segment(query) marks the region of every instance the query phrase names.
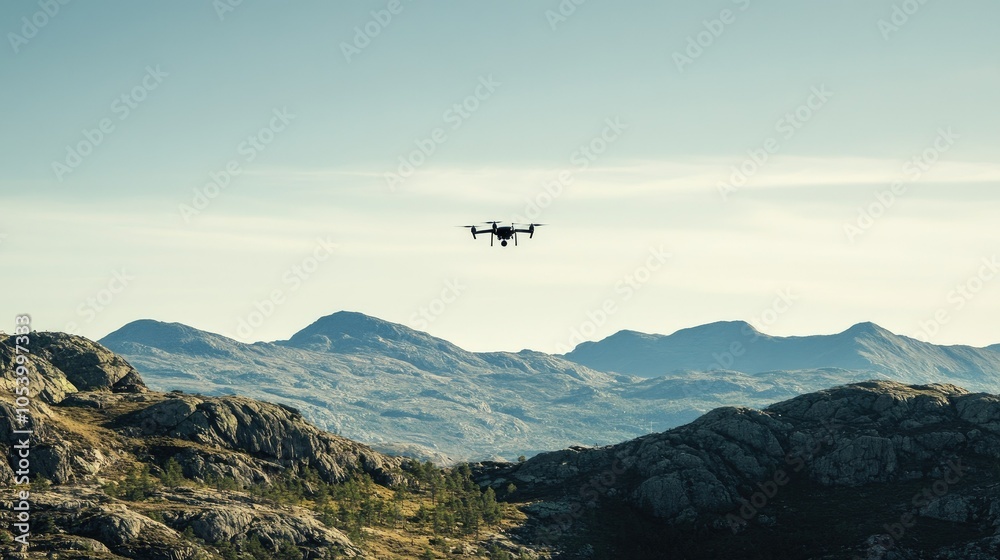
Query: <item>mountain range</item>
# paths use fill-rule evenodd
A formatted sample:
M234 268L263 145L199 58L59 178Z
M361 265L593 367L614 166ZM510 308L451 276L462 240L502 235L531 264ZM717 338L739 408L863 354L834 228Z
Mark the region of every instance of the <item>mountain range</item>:
M294 406L320 427L386 451L448 463L464 460L506 459L574 445L604 445L679 426L720 405L760 406L832 386L871 379L889 379L907 383L955 382L972 390L1000 392L1000 347L939 346L894 334L872 323L861 323L833 336L771 337L742 322L713 323L664 335L622 331L598 342L585 342L563 356L525 350L518 352L471 352L423 332L359 313L339 312L321 318L286 340L248 344L181 324L142 320L130 323L99 341L134 365L152 388L218 395L238 394Z
M544 452L518 462L483 462L444 468L378 452L367 445L317 429L295 408L248 398L151 391L128 361L91 341L64 333L32 333L28 336L0 337L0 391L30 388L24 402L0 402L0 487L11 498L6 504L20 519L0 527L0 552L5 558L105 560L284 560L454 558L489 560L747 559L988 560L1000 555L1000 487L1000 397L947 384L907 385L891 381L867 381L812 392L762 408L720 407L680 427L602 446L577 446ZM177 351L254 353L189 332L162 342ZM340 341L358 352L367 343ZM355 316L330 319L367 322L371 319ZM147 333L153 337L162 324L149 323ZM333 343L328 323L318 330ZM169 326L163 334L178 335L178 326Z
M647 377L654 377L676 373L730 369L752 374L781 370L789 371L828 368L875 372L906 382L926 382L936 377L977 384L985 383L994 389L1000 387L995 376L1000 369L1000 345L983 348L967 346L940 346L895 334L873 323L859 323L838 334L797 337L773 337L760 332L748 323L736 321L714 323L678 331L671 335L646 334L633 331L621 331L601 341L582 343L563 357L597 370Z

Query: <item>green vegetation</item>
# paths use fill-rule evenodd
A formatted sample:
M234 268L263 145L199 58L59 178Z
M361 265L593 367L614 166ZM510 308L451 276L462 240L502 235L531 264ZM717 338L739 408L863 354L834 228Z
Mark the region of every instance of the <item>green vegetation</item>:
M283 540L279 545L277 552L267 549L256 535L246 539L239 539L235 545L228 542L220 542L214 546L224 560L301 560L305 557L294 543L288 540Z
M124 479L120 482L111 482L103 486L104 492L110 496L130 501L142 501L148 499L156 489L158 485L158 480L151 476L149 465L135 465L127 471Z
M243 491L244 487L235 479L231 477L211 475L208 475L205 480L206 485L217 490L224 491Z
M445 537L456 538L479 537L484 528L497 526L503 518L505 510L491 487L483 491L473 480L469 465L444 470L431 463L414 463L410 472L403 475L408 482L392 489L376 484L368 474L358 471L345 481L334 484L324 481L317 471L310 469L298 474L288 470L274 477L267 483L259 483L244 487L233 478L222 476L210 476L203 482L186 479L180 462L170 458L156 474L152 474L149 465L138 464L131 467L120 481L107 483L102 489L109 495L126 501L141 502L149 499L159 487L195 486L242 492L281 505L290 505L312 509L322 522L343 532L357 545L362 546L371 539L372 529L398 530L405 534L430 536L429 545L442 550L447 550ZM278 551L268 549L255 537L234 542L212 543L225 560L271 559L302 560L302 552L291 542L280 543ZM488 552L491 559L514 560L506 551L495 549ZM181 534L187 539L203 545L188 526ZM163 522L163 515L150 511L149 518ZM428 546L425 551L433 557L435 550ZM516 489L511 484L506 491L509 495Z
M186 480L184 477L182 468L179 462L172 458L167 461L162 473L159 476L160 480L164 486L171 487L182 485Z
M471 470L466 463L449 470L445 470L435 467L432 463L428 462L418 466L414 473L418 485L422 492L421 504L413 520L420 525L428 528L436 535L479 535L481 527L495 525L502 518L502 510L491 487L483 492L471 478Z
M310 507L317 512L323 522L344 532L356 543L362 543L368 538L364 528L369 527L401 528L405 524L409 524L406 528L428 531L432 534L449 536L478 535L483 527L496 525L502 517L502 509L491 487L483 491L472 480L469 465L462 465L448 470L439 468L429 463L417 464L412 474L412 487L397 487L390 497L379 491L379 487L366 473L357 473L345 482L334 484L325 483L315 471L309 470L299 477L285 473L268 484L257 484L248 489L250 494L280 503ZM404 513L403 503L415 501L419 504L414 515L407 517Z
M52 485L51 481L44 477L39 475L32 480L30 484L30 488L31 492L41 492L49 489Z

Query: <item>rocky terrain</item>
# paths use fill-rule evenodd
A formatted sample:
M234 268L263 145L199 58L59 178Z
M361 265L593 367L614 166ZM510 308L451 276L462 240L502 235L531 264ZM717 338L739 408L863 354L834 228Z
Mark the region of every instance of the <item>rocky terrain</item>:
M472 353L421 332L356 313L341 312L321 319L283 342L247 344L181 325L146 321L132 323L100 340L102 344L127 358L152 388L222 395L234 392L295 407L319 427L371 445L385 452L404 453L440 463L489 458L509 459L575 444L614 443L657 429L693 419L717 403L673 403L661 398L630 399L625 392L645 389L636 379L598 372L560 358L536 352L504 353Z
M0 463L4 525L0 530L0 551L9 558L202 559L439 558L682 559L741 558L905 560L987 559L1000 557L1000 397L947 384L908 385L880 379L812 392L760 409L724 406L688 424L608 446L575 446L515 462L484 462L447 470L378 452L365 445L317 429L292 407L233 396L151 392L128 362L95 342L59 333L33 333L28 378L32 399L26 425L8 399L0 403L0 446L10 459ZM23 498L18 493L30 492L31 548L21 547L13 517ZM10 339L0 344L0 389L10 394L17 383ZM19 429L32 428L29 485L18 474Z
M127 359L153 388L219 395L235 393L295 407L318 426L385 451L447 463L464 460L505 459L576 445L606 445L675 427L723 405L757 407L837 385L877 378L920 384L950 379L972 390L999 392L1000 353L995 349L935 346L895 335L867 322L836 335L783 338L767 336L740 322L708 324L665 337L624 331L598 343L585 343L564 357L532 351L473 353L422 332L358 313L340 312L318 320L284 341L247 344L183 325L144 320L130 323L100 341Z
M872 381L820 391L757 410L745 408L720 408L685 426L607 447L571 449L541 454L521 464L478 464L478 481L500 488L513 483L518 489L511 499L528 503L532 523L524 538L538 542L558 543L567 558L750 558L977 559L998 558L1000 547L1000 396L971 393L953 385L909 386L887 381Z
M383 455L366 446L315 428L292 408L237 396L211 397L180 393L160 393L149 391L136 371L121 357L86 339L57 333L33 333L30 338L31 359L26 371L32 399L25 423L9 398L0 401L0 448L9 459L0 463L3 516L11 522L22 491L30 493L30 550L23 550L12 523L0 530L0 546L5 558L112 558L156 559L257 558L373 558L373 551L390 551L355 541L379 529L387 542L430 542L417 525L409 529L404 519L411 502L421 502L421 481L434 479L438 472L407 459ZM351 499L327 498L344 488L367 488L359 503L382 507L394 494L398 531L359 526L354 537L337 527L339 520L351 518ZM0 343L0 391L13 395L16 365L11 338ZM28 454L30 486L21 478L19 459L24 440L13 431L32 429ZM391 557L407 557L407 545L401 544ZM466 538L470 557L480 557L478 548ZM332 500L326 510L317 507L321 500Z

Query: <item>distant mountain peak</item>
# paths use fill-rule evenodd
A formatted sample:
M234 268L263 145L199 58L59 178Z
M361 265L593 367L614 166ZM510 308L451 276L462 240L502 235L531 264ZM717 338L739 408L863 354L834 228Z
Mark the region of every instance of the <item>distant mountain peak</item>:
M181 323L173 322L169 323L150 319L140 319L129 323L104 337L98 342L119 353L123 344L139 345L171 352L182 350L212 353L229 352L243 343L217 334L200 330Z
M745 321L739 320L735 321L719 321L681 329L670 335L654 334L627 329L621 330L597 342L589 341L582 343L580 346L635 339L654 341L667 337L691 335L706 336L737 336L741 338L749 336L766 336L749 323Z
M166 342L179 342L197 338L203 338L207 337L225 339L226 337L205 331L200 330L178 322L166 322L150 319L140 319L128 323L102 339L112 341L122 339L131 342L145 343L150 346L158 346Z
M847 329L844 333L857 334L875 334L883 336L891 335L895 336L892 332L872 322L860 322Z
M332 340L351 338L358 339L380 339L397 340L417 336L424 334L407 327L358 312L348 311L339 311L318 319L308 326L293 335L288 341L294 343L301 342L313 337L322 336Z
M889 331L870 321L865 321L850 326L852 327L846 330L850 331L864 331L871 332L888 333Z
M386 356L404 361L430 372L443 373L461 370L463 361L479 361L475 356L447 341L418 330L357 312L340 311L320 318L295 334L287 341L275 342L279 345L321 352Z
M743 337L764 334L759 331L751 324L745 321L739 320L734 321L718 321L676 331L672 336L686 334L737 336Z

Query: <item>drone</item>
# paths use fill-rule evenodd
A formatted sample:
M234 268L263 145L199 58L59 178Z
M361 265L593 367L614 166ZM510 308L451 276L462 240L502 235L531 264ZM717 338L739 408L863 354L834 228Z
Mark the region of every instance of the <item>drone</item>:
M536 228L546 224L520 224L520 226L526 226L528 229L518 228L519 224L513 223L509 226L499 226L499 221L488 221L483 223L485 227L469 226L457 226L470 229L474 240L478 234L489 234L492 247L494 243L494 238L499 238L501 247L506 247L509 240L513 238L515 246L517 246L517 233L529 233L529 238L532 238Z

